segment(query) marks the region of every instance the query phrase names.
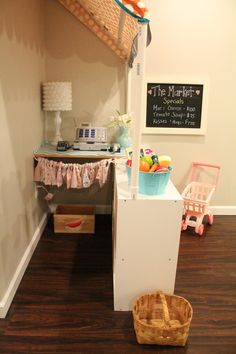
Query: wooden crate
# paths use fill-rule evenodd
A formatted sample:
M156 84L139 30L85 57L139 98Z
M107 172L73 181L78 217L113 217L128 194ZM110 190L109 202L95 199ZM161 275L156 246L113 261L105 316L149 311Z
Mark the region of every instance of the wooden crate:
M58 206L54 215L54 232L57 233L94 233L95 227L95 207L90 205L58 205Z

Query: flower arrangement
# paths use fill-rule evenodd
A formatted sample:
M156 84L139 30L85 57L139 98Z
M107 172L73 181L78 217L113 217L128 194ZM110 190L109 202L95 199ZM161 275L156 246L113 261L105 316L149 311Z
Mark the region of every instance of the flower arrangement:
M121 114L117 109L117 113L116 115L111 117L111 121L108 125L108 127L124 127L129 128L132 124L132 117L131 115L126 113L125 114Z

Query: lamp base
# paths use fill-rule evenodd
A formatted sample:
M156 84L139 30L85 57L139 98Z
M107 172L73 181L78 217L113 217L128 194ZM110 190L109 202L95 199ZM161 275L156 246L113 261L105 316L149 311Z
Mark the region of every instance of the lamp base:
M61 135L55 135L52 141L51 140L51 145L56 146L57 146L58 141L62 141L63 139Z
M54 137L51 143L53 146L57 146L58 141L62 141L63 139L60 132L60 128L62 120L60 115L60 111L55 111L55 118L54 120L56 132Z

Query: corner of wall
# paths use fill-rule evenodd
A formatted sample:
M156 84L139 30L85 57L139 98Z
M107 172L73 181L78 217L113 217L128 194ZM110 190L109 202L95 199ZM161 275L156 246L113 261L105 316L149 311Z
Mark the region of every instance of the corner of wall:
M3 298L0 302L0 318L5 318L12 302L17 289L19 285L27 267L36 247L40 239L47 222L47 213L44 213L44 214L38 226L35 231L30 243L29 244L16 270L12 278Z

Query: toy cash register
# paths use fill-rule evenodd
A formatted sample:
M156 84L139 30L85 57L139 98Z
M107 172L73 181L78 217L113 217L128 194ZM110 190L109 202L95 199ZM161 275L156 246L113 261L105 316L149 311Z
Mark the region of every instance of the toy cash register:
M76 150L81 150L85 151L89 150L98 151L106 151L109 149L109 145L107 142L107 128L103 127L92 127L90 123L81 123L80 127L76 128L76 138L74 142L73 149Z

